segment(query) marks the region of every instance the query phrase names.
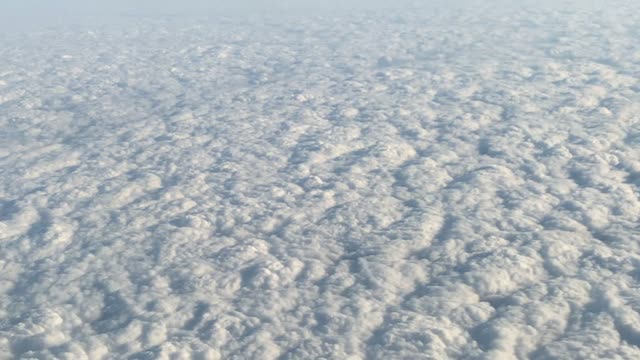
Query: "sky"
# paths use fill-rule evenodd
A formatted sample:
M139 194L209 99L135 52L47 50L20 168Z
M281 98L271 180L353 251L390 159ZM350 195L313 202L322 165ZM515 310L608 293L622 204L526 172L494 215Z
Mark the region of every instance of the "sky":
M273 17L285 14L304 15L351 11L360 11L368 9L394 8L414 6L417 2L413 0L400 0L396 1L378 0L365 1L361 0L329 0L320 2L309 0L240 0L236 1L226 0L187 0L183 1L169 0L161 0L157 1L145 0L130 1L122 0L105 1L101 0L62 0L58 1L36 0L13 1L9 0L1 0L0 5L0 18L2 22L1 27L6 30L30 28L36 28L44 26L72 24L82 22L88 18L100 19L100 21L113 22L123 17L158 16L229 16L265 15ZM435 0L432 4L443 4L442 0Z
M260 11L286 8L291 9L313 9L351 7L368 8L395 6L411 3L407 1L398 1L374 0L370 1L358 0L350 0L346 1L330 0L321 2L308 0L268 0L264 1L254 0L241 0L237 1L221 0L206 1L202 0L188 0L184 1L166 0L153 1L149 0L126 1L122 0L107 1L97 0L90 0L86 1L76 0L47 1L42 0L9 1L5 0L0 5L1 9L23 14L54 11L73 14L82 13L112 13L125 12L134 10L151 13L158 12L186 12L203 10L214 11L234 10L253 11Z
M209 0L186 0L182 1L170 0L139 0L135 1L119 0L108 1L100 0L62 0L58 1L38 0L24 0L20 1L2 0L0 4L0 18L4 29L32 27L55 24L71 24L88 17L110 20L123 16L141 16L230 15L265 14L270 16L286 14L308 15L312 14L353 12L380 9L458 9L486 7L502 8L509 7L547 8L590 9L611 5L612 1L596 0L521 0L517 1L503 0L482 1L478 0L427 0L423 1L411 0L327 0L323 1L307 0Z

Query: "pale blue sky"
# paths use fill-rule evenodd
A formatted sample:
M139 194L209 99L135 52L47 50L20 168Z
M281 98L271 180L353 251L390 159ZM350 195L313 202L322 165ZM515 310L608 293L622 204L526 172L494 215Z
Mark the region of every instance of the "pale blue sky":
M0 28L4 31L25 28L36 28L42 25L76 24L90 18L101 17L110 21L122 15L130 16L181 15L218 15L254 13L276 15L288 13L303 14L321 14L327 11L349 12L370 9L390 8L403 9L455 8L482 7L489 4L496 8L520 6L538 8L551 6L563 8L572 4L572 9L596 6L611 6L611 0L0 0Z
M310 14L336 10L341 11L354 11L373 8L404 7L414 4L442 4L446 3L477 0L355 0L199 0L42 0L0 0L0 26L3 30L15 28L34 27L41 25L54 25L74 23L87 16L111 18L123 15L145 16L164 15L203 15L255 13L280 14L289 12Z

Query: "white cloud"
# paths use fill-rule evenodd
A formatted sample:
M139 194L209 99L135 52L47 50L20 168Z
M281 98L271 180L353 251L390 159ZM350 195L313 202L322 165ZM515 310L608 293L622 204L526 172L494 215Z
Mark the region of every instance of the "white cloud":
M0 354L15 358L225 358L557 358L637 358L640 351L639 229L640 181L638 108L637 5L630 2L596 12L596 5L578 1L552 5L503 6L496 2L455 7L431 4L433 11L403 9L335 12L332 16L306 13L288 17L272 16L175 17L137 16L75 26L7 32L0 43ZM98 4L63 3L79 14Z

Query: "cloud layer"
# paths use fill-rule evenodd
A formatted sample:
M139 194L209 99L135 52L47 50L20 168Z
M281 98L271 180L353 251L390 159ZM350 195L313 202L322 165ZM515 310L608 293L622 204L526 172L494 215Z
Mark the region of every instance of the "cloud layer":
M637 42L638 7L630 2L605 11L476 7L463 10L365 12L339 15L251 19L223 17L198 22L188 19L140 18L129 23L7 34L0 50L0 353L16 358L198 358L202 359L417 358L638 358L640 354L640 247L640 124L640 49Z

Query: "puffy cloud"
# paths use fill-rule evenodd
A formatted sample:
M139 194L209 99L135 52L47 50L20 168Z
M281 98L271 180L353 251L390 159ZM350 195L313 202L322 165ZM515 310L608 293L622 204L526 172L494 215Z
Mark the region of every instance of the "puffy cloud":
M35 31L8 31L0 43L0 353L17 358L314 358L638 358L640 350L639 236L640 182L638 107L637 5L629 1L602 10L600 4L576 1L555 5L504 6L499 2L459 1L456 6L423 6L333 14L277 16L140 17Z

